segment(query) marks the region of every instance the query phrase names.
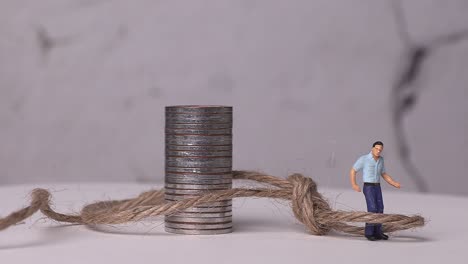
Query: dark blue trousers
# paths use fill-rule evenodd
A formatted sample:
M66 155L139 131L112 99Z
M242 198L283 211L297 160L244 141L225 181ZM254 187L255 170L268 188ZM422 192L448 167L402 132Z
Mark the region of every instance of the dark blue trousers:
M368 212L377 213L383 213L384 208L383 201L382 193L380 185L372 185L364 184L363 191L366 200ZM365 228L365 236L380 236L382 233L382 224L376 224L366 223Z

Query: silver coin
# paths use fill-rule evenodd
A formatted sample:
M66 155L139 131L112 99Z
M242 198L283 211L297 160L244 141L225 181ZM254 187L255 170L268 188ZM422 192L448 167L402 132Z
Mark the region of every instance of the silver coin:
M179 129L200 130L216 130L225 129L232 130L232 123L208 123L188 124L170 123L166 123L165 126L166 129ZM233 133L228 133L231 134Z
M228 115L232 116L233 112L231 111L214 111L212 110L211 112L205 111L195 111L191 110L193 111L178 111L180 112L167 111L165 112L165 116L207 116L224 115Z
M233 111L233 107L231 106L222 106L206 105L208 106L200 105L177 105L175 106L166 106L165 108L165 112L168 113L232 113Z
M166 157L228 157L232 159L232 150L226 151L181 151L167 150L165 151Z
M193 190L221 190L230 189L232 188L232 184L187 184L169 183L165 182L165 188L168 189L183 189L188 190L186 189Z
M206 194L210 190L189 190L171 189L165 189L165 195L192 195L194 196Z
M182 210L179 210L176 212L173 213L224 213L233 210L229 210L229 208L232 208L232 205L228 205L230 206L222 206L202 207L193 207Z
M165 167L166 175L175 173L192 174L228 174L232 173L232 168L229 167L225 168L213 168L203 167L197 168L193 168L173 167L167 166Z
M228 135L197 135L185 135L169 134L165 134L166 138L166 141L170 139L173 140L183 140L187 141L191 140L196 141L211 141L222 142L232 138L232 135L226 134ZM195 145L197 144L193 144L191 145Z
M227 179L221 180L192 180L188 179L180 180L175 180L166 177L166 181L167 183L182 184L190 184L188 185L195 184L205 184L209 185L216 184L232 184L232 180Z
M186 179L190 179L197 180L197 179L206 180L232 179L232 169L229 171L227 170L231 168L217 168L225 170L225 172L213 173L208 173L186 172L174 172L169 170L173 170L180 169L182 168L173 167L169 167L168 169L167 167L165 174L166 178L180 179L182 180ZM191 168L184 168L187 169L193 169ZM193 168L196 169L202 169L200 168Z
M212 202L208 202L204 204L197 205L197 208L210 208L228 206L232 206L232 200L222 200L224 201ZM175 197L171 195L167 196L166 194L165 196L165 200L170 202L173 201L178 201L190 198L190 197L179 196Z
M226 223L203 224L190 223L184 224L186 223L174 223L166 220L166 227L174 228L189 229L205 229L203 230L211 229L215 229L230 228L233 226L232 222Z
M192 213L184 212L172 214L169 216L176 217L184 217L203 218L208 218L212 217L213 218L228 217L232 217L232 211L228 211L230 212L225 212L213 213L215 212L207 213Z
M226 157L166 157L165 161L167 166L170 167L194 168L206 168L204 167L213 168L228 168L232 167L232 158Z
M166 119L193 119L208 120L208 121L213 117L219 117L232 120L233 113L232 112L220 113L216 113L196 112L189 112L191 113L183 112L176 113L172 112L166 112L165 115Z
M231 164L232 158L233 157L206 157L194 156L184 157L166 156L165 160L168 162L179 163L183 164L186 163L201 163L199 164L217 162ZM179 166L175 166L167 165L170 167L185 167L185 165Z
M180 178L184 178L205 179L232 179L232 171L224 173L200 173L180 172L172 172L166 171L165 174L167 177Z
M232 122L232 116L228 115L212 115L206 116L202 115L196 116L178 115L176 116L166 116L165 121L166 124L170 124L165 126L167 128L171 128L171 124L231 124Z
M197 145L213 146L211 145L220 146L227 146L232 145L232 136L216 135L211 136L199 135L166 135L165 143L171 145L185 145L183 146L190 145Z
M165 131L166 134L175 135L232 135L232 130L231 128L225 129L180 129L166 128Z
M213 189L209 190L209 189L188 190L180 189L176 189L166 188L165 190L165 194L168 195L201 195L209 193L211 193L214 191L220 191L227 190L227 188L221 189Z
M206 152L227 151L232 153L233 150L232 145L213 145L209 146L193 145L166 145L165 150L166 152L171 151L175 151Z
M165 231L169 233L177 234L192 235L212 235L223 234L232 233L233 231L232 227L220 229L203 230L193 229L187 229L175 228L165 227Z
M232 184L232 178L220 178L218 179L214 178L194 177L176 177L166 176L165 179L166 182L172 184L176 184L197 185L215 185Z
M165 122L167 123L176 124L197 124L201 123L203 124L207 123L220 124L228 124L232 123L232 116L224 115L217 115L205 116L202 115L198 116L166 116Z
M232 156L225 156L227 155L219 156L216 155L220 155L215 152L209 153L190 153L191 156L179 156L169 155L166 150L166 154L165 159L166 161L177 162L195 162L206 161L211 162L214 160L229 160L231 161L226 163L231 163L231 167L232 165ZM178 166L180 165L173 166L169 166L168 164L168 167L185 167L183 166ZM197 156L201 154L206 155L204 156ZM229 153L221 153L223 154L227 154L229 155ZM174 153L169 153L172 154Z
M203 194L182 194L166 193L165 191L165 199L168 200L181 200L195 198L200 196Z
M169 193L165 193L165 199L168 200L183 200L187 199L196 198L203 195L203 193L197 194L181 194ZM226 200L221 200L218 202L207 202L207 204L212 205L223 206L227 204L218 204L218 203L230 201L230 199L224 199ZM231 205L230 203L229 205Z
M187 184L191 185L196 184L205 184L209 185L218 184L232 184L232 180L197 180L199 181L191 180L179 180L177 181L168 179L166 177L166 182L168 183L183 184Z
M221 168L232 167L232 157L172 157L168 156L170 157L166 157L166 165L170 167L182 167L186 168L201 167L208 167Z
M230 211L232 211L232 206L214 206L210 207L193 207L182 210L181 211L181 212L188 213L220 213Z
M180 223L201 224L215 224L232 222L232 216L220 217L205 217L207 218L201 217L180 217L174 216L170 215L172 216L165 216L165 220L172 223Z
M165 179L168 183L175 184L204 185L221 184L231 184L232 182L232 176L225 177L224 178L222 174L217 177L209 176L201 176L203 175L198 176L180 175L179 176L171 175L168 173L166 173Z

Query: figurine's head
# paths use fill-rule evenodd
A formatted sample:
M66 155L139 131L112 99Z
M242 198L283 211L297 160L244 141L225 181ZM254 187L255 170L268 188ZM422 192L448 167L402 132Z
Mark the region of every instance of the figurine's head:
M371 152L374 157L379 157L381 153L383 150L383 143L381 141L377 141L373 143Z

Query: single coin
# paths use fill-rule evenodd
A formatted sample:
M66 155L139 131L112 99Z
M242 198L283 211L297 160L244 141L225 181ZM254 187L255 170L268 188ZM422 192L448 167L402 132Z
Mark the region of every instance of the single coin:
M209 202L202 204L197 205L197 208L203 208L203 207L207 208L211 208L225 206L232 206L232 200L223 200L221 201L213 202ZM174 202L190 198L191 197L186 197L180 196L174 197L170 195L165 195L165 200L170 202Z
M174 217L187 218L187 217L198 218L217 218L232 217L232 211L228 211L226 212L222 212L216 213L212 212L206 213L193 213L185 212L175 213L168 216Z
M166 166L165 168L166 172L166 176L168 173L172 174L176 173L189 174L228 174L232 173L232 169L231 167L221 168L212 168L206 167L192 168L174 167Z
M166 115L165 121L167 125L168 123L175 124L204 124L208 123L217 124L228 124L232 123L232 115L223 115L219 114L213 115L192 115L182 114L179 114L175 115Z
M213 206L211 207L193 207L182 210L179 212L188 213L221 213L225 212L232 211L232 206Z
M166 145L181 145L186 146L197 145L213 146L213 145L217 146L221 145L225 146L228 145L232 145L232 136L222 135L167 135L166 133L165 140Z
M200 179L207 180L231 179L232 179L232 174L231 172L227 173L211 174L198 174L184 173L180 173L166 172L165 175L166 177L174 179L192 179L196 180Z
M210 189L212 190L205 189L191 190L177 189L165 188L165 194L168 195L192 195L196 196L197 195L201 195L209 193L213 193L215 191L224 191L228 189L229 188L219 189Z
M165 182L165 188L167 189L171 189L196 190L223 190L232 188L232 184L185 184L169 183Z
M232 152L233 148L232 149L232 144L227 144L229 145L212 145L208 146L196 145L166 145L165 148L166 151L195 151L193 152L200 151L210 152L219 151L227 151Z
M183 194L169 193L165 193L165 199L168 200L174 200L178 201L182 200L195 198L199 197L203 195L203 193L197 194ZM232 205L230 204L221 204L221 202L225 202L233 200L231 199L227 199L223 200L220 200L216 202L207 202L205 203L214 206L219 206Z
M188 177L212 179L232 179L232 173L231 171L226 173L202 173L182 172L172 172L166 171L165 175L167 176L178 177Z
M196 179L173 179L169 177L166 177L165 180L167 183L178 184L190 184L188 185L197 184L201 185L204 184L210 185L223 184L232 184L232 179L226 179L216 180L208 179L210 180Z
M217 224L231 222L232 220L232 216L220 217L185 217L169 216L165 216L165 220L172 223L179 223L200 224Z
M165 108L165 112L168 113L204 113L208 114L213 113L232 113L233 111L233 107L231 106L225 106L205 105L178 105L174 106L166 106Z
M206 230L192 229L187 229L175 228L165 227L165 231L169 233L177 234L192 235L212 235L223 234L232 233L233 231L232 227L219 229L210 229Z
M190 151L170 150L166 149L165 152L165 156L168 157L206 157L204 158L211 157L228 157L232 159L232 150L224 151L212 151L214 150L208 151Z
M231 128L225 129L180 129L166 128L165 131L166 134L175 135L232 135L232 130Z
M232 157L166 157L165 161L167 166L172 167L196 168L200 167L200 168L204 167L221 168L232 167Z
M174 223L166 221L165 224L165 226L171 228L190 229L200 229L204 230L213 229L217 229L232 228L233 225L232 222L228 223L214 224L186 224Z
M166 131L167 129L172 130L172 129L176 130L180 129L199 130L216 130L225 129L233 131L232 130L232 123L206 123L188 124L170 123L166 123L165 125ZM227 134L231 134L233 133L229 133Z

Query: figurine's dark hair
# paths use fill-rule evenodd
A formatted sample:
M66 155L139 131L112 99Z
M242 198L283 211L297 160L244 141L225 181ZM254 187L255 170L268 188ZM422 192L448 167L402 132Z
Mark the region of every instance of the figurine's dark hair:
M384 146L383 142L379 141L377 141L373 143L372 147L375 147L377 145L381 145L383 147Z

